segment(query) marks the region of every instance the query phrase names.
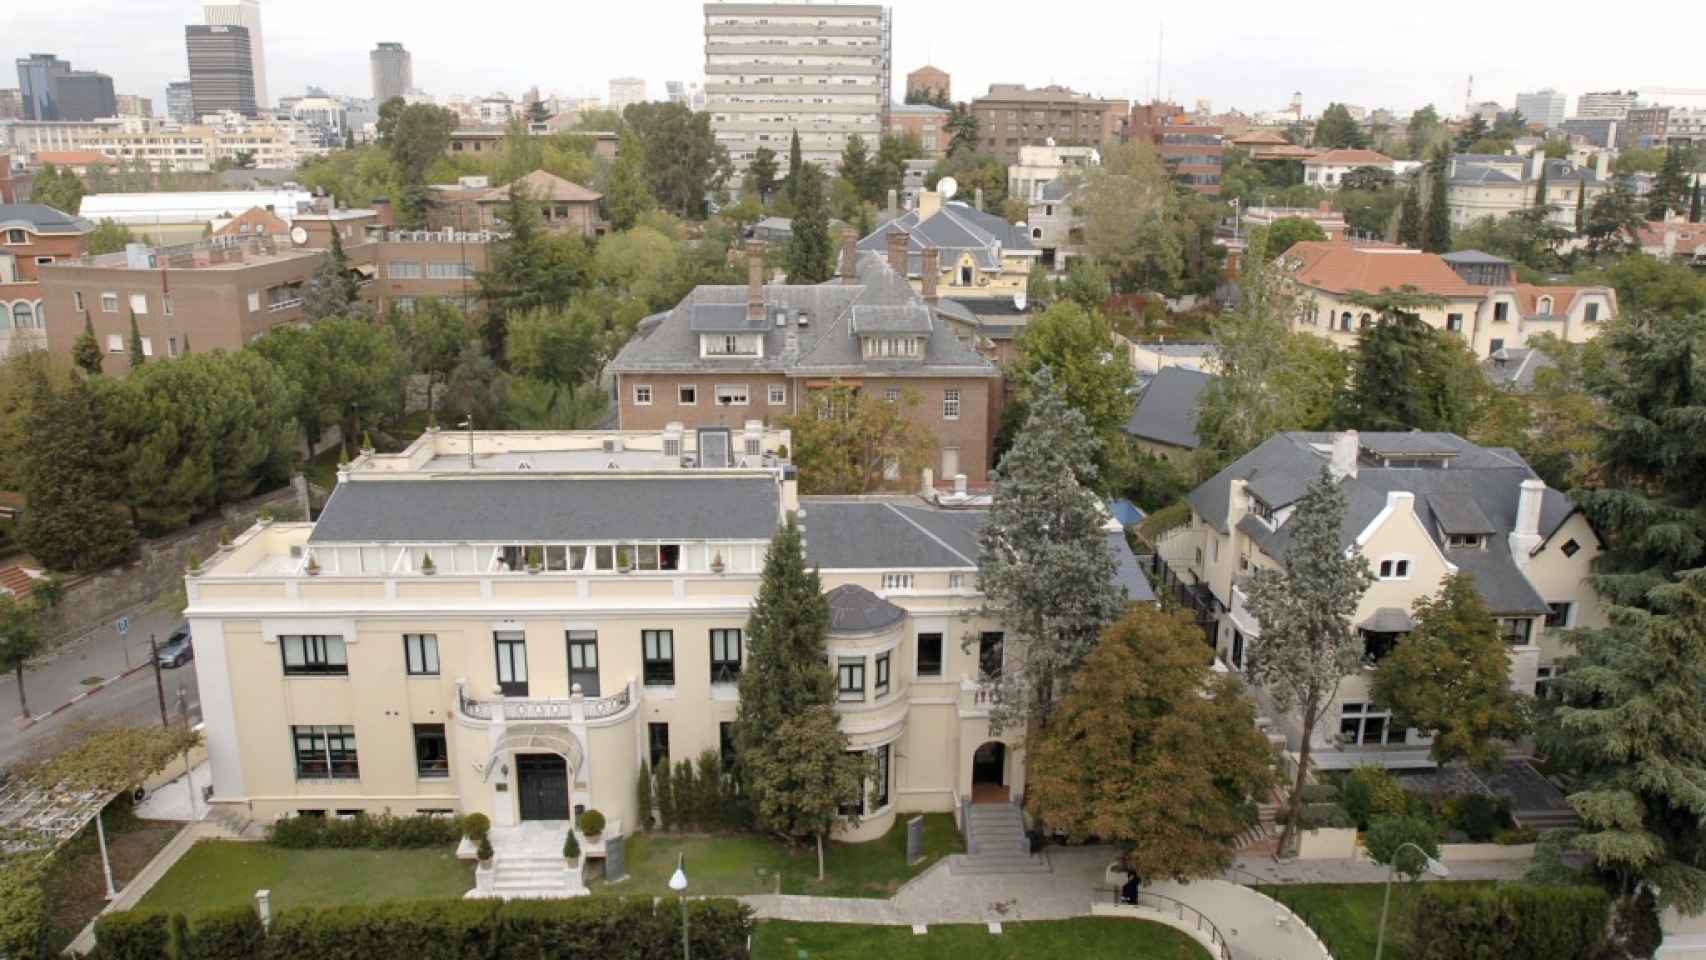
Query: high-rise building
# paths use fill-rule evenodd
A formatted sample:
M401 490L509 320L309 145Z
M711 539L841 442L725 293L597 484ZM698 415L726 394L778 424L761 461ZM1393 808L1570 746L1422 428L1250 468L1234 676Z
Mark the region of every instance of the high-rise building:
M22 119L55 122L82 122L115 116L117 108L111 77L100 72L72 70L70 63L50 54L37 53L17 60Z
M631 104L647 102L647 85L645 79L632 77L610 79L608 87L609 91L608 97L610 109L619 115Z
M249 32L244 26L226 26L190 25L185 28L193 114L197 117L229 111L252 117L259 113L255 92Z
M254 99L257 107L268 107L271 103L267 87L261 17L259 0L204 0L204 26L241 26L248 30L250 72L254 89Z
M682 104L695 112L703 111L705 107L705 95L703 83L695 81L691 82L672 80L666 82L666 91L669 102Z
M122 117L153 118L153 107L151 98L133 94L122 94L116 96L116 115Z
M167 118L180 123L189 123L195 119L191 83L187 80L169 82L166 89Z
M1528 122L1544 124L1548 130L1558 128L1563 122L1565 117L1567 102L1565 95L1552 88L1546 88L1534 92L1518 93L1515 103L1516 108Z
M9 89L0 89L0 120L17 119L22 119L22 105L20 91L14 87Z
M1638 93L1632 90L1627 92L1619 91L1608 91L1584 93L1579 99L1575 117L1583 119L1605 119L1622 120L1636 103Z
M380 42L370 53L370 60L373 96L376 103L382 104L393 98L402 96L413 88L412 57L403 44L395 42Z
M739 179L760 146L785 155L793 132L799 133L803 159L833 171L848 138L856 133L873 145L881 136L891 99L892 15L889 8L878 4L837 4L786 2L712 2L704 3L707 106L716 140L726 148Z

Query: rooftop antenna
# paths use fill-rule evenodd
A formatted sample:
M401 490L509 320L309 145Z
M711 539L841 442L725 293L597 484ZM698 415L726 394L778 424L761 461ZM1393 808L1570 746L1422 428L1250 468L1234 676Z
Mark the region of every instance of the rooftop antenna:
M1473 102L1473 95L1474 81L1473 74L1469 74L1466 90L1465 111L1466 118L1470 116L1474 113Z
M1161 98L1162 93L1162 82L1164 55L1164 22L1158 25L1157 63L1156 78L1152 100Z

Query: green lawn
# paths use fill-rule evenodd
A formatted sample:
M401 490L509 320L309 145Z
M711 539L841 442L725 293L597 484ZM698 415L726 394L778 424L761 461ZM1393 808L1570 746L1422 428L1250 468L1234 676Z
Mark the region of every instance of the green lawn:
M461 897L474 886L472 863L457 860L450 850L294 850L277 848L262 843L210 840L197 843L141 901L139 908L194 913L207 908L251 903L256 889L271 889L273 909L375 902L393 899Z
M1319 934L1336 960L1373 960L1384 893L1384 884L1311 884L1256 887L1261 892L1280 900L1297 913ZM1409 909L1416 893L1416 884L1399 881L1393 885L1385 957L1401 960L1405 957L1403 933Z
M887 960L1169 960L1209 960L1210 954L1187 935L1168 927L1146 921L1106 918L1086 918L1062 921L1039 921L1005 924L999 936L978 925L933 925L925 935L915 935L909 927L882 927L766 921L757 925L753 942L753 960L867 960L875 956Z
M825 851L826 880L817 882L815 848L804 847L792 852L775 840L754 835L681 836L652 832L630 837L627 850L628 879L615 884L595 887L595 891L622 894L668 895L667 880L675 868L678 854L684 854L691 895L733 895L775 892L779 873L782 893L850 897L888 897L907 881L947 854L964 850L950 814L925 814L924 858L917 866L905 865L906 817L898 817L894 827L882 838L860 844L831 843Z

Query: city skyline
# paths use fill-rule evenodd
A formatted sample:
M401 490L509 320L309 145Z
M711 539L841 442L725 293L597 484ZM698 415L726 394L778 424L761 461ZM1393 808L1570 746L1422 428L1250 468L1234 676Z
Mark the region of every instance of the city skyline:
M1537 21L1522 10L1449 3L1418 11L1392 8L1376 19L1344 0L1327 0L1307 19L1278 20L1267 5L1231 0L1215 14L1163 23L1149 11L1105 8L1088 0L1069 0L1048 10L1047 21L1097 26L1071 30L1051 53L995 26L1035 12L1011 0L991 0L984 37L960 24L952 9L920 0L896 0L894 10L894 75L897 82L910 70L930 62L952 74L957 99L975 98L992 83L1063 84L1086 93L1137 100L1164 98L1256 112L1282 109L1295 89L1312 115L1333 101L1406 112L1430 102L1447 115L1463 112L1471 73L1475 74L1474 100L1511 104L1518 92L1553 86L1571 99L1591 90L1691 86L1689 67L1682 61L1646 58L1635 43L1571 63L1550 55L1580 28L1566 19ZM533 5L507 0L487 4L478 20L416 21L400 32L389 8L379 5L351 7L320 0L261 4L267 24L267 82L271 99L301 94L310 83L342 95L366 96L370 85L368 53L379 40L401 41L415 57L415 85L439 99L504 92L517 99L532 85L548 93L603 99L611 77L640 76L658 96L668 80L696 80L703 68L703 24L698 2L651 0L575 11L578 34L616 38L578 51L567 71L555 30L514 30L513 25L539 16ZM113 76L116 89L165 102L166 83L185 77L182 26L203 21L201 4L182 0L64 0L58 5L14 10L0 24L0 56L9 61L44 51ZM1523 37L1511 54L1488 60L1460 41L1462 16L1473 13L1485 34ZM1429 49L1429 55L1394 72L1389 37L1403 36L1406 50ZM503 57L468 57L469 48L509 48ZM1156 85L1158 33L1166 37L1159 92ZM1670 98L1679 105L1706 105L1706 98ZM328 44L327 23L339 25Z

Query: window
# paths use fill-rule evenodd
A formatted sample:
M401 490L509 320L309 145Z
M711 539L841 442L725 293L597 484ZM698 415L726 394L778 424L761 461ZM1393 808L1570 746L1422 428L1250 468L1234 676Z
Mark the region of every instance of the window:
M985 680L994 680L1002 675L1003 659L1004 634L999 632L986 632L980 635L979 650L979 669L980 677Z
M875 758L874 808L879 810L888 806L890 798L890 764L891 748L889 744L884 744L874 750Z
M413 724L418 779L441 779L449 777L449 764L446 732L444 724Z
M1558 675L1557 669L1553 666L1539 666L1536 670L1536 677L1534 687L1534 697L1543 698L1547 697L1553 681Z
M885 402L892 403L899 402L901 390L897 387L888 387L884 389L883 398Z
M529 690L525 634L521 631L495 631L494 644L498 685L503 696L526 697Z
M875 657L875 679L874 690L876 698L881 698L889 692L890 684L890 675L891 655L886 652Z
M634 403L637 405L651 405L653 395L652 386L644 384L636 384L633 388Z
M643 658L643 683L648 686L673 686L675 682L675 669L673 649L673 632L669 630L642 630Z
M571 692L577 684L585 697L596 697L600 696L597 642L597 632L588 630L570 630L566 632L567 654Z
M1461 332L1463 328L1463 315L1460 313L1449 313L1446 317L1446 329L1450 332Z
M1552 315L1554 302L1552 297L1548 296L1538 298L1536 312L1541 315Z
M103 313L118 313L119 299L117 294L112 292L105 292L101 294L101 308Z
M345 641L341 636L315 635L286 635L279 638L285 675L348 675Z
M117 334L109 334L107 337L107 352L116 354L125 352L125 347L123 337Z
M1272 528L1275 524L1274 508L1259 497L1252 494L1250 502L1250 510Z
M1504 348L1505 342L1503 338L1494 338L1490 340L1489 349L1489 354L1496 354Z
M1575 539L1570 539L1564 543L1560 549L1567 558L1572 557L1581 549L1579 544Z
M394 261L387 264L387 275L389 279L418 279L422 278L421 263L412 261Z
M720 385L715 388L715 395L716 403L720 406L747 406L749 402L749 394L747 385Z
M1501 618L1500 622L1501 632L1507 644L1513 646L1526 646L1531 642L1532 628L1533 622L1532 618L1516 618Z
M865 697L865 662L863 658L839 658L838 663L838 680L839 700L844 701L863 701Z
M1352 314L1346 310L1340 317L1340 330L1348 332L1352 329Z
M162 294L162 311L164 315L169 317L174 315L174 301L171 294Z
M917 658L916 675L920 678L938 678L942 676L943 668L943 635L939 633L919 633L917 637Z
M1494 304L1494 309L1493 322L1498 323L1503 323L1508 321L1509 315L1509 303L1504 301L1499 301Z
M669 727L667 723L653 722L648 724L648 754L651 765L655 770L661 762L667 764L670 753L670 742Z
M173 358L178 356L178 339L174 336L168 338L167 349L167 356Z
M944 390L942 413L944 420L959 420L961 407L961 391L957 388L948 388Z
M9 229L7 232L7 244L22 245L28 243L26 232L22 229Z
M686 406L696 405L697 401L697 389L696 385L682 385L678 387L678 404Z
M1453 549L1478 549L1483 546L1484 540L1482 536L1477 534L1466 535L1458 534L1453 534L1447 536L1447 547Z
M298 725L291 728L295 756L297 779L354 779L359 777L359 767L353 726L345 725Z
M1376 711L1368 704L1357 702L1342 703L1340 737L1341 741L1349 745L1362 745L1401 744L1405 742L1405 729L1392 722L1389 712Z
M145 293L133 293L128 296L128 304L130 311L140 316L148 315L148 301Z
M151 337L139 337L142 353L144 357L150 357L154 356Z
M1409 568L1409 563L1407 559L1390 559L1379 562L1379 580L1402 580L1408 578Z
M247 310L252 313L260 311L261 302L260 291L249 291L247 295Z
M1599 316L1599 305L1596 301L1585 304L1584 313L1584 318L1585 322L1590 324L1598 322Z
M771 384L768 388L768 404L774 406L786 405L786 386L778 384Z
M1554 602L1548 604L1549 612L1545 619L1545 626L1549 628L1566 628L1570 626L1570 617L1573 605L1569 602Z
M435 634L405 634L403 638L406 662L406 671L408 675L439 675L440 669L437 640Z
M912 591L914 584L914 575L910 573L898 573L890 572L883 575L882 587L883 591Z
M73 291L74 310L81 313L85 308L83 295L81 291Z
M711 683L716 684L729 684L737 681L741 670L742 646L742 633L740 629L711 629L710 634L711 666Z

